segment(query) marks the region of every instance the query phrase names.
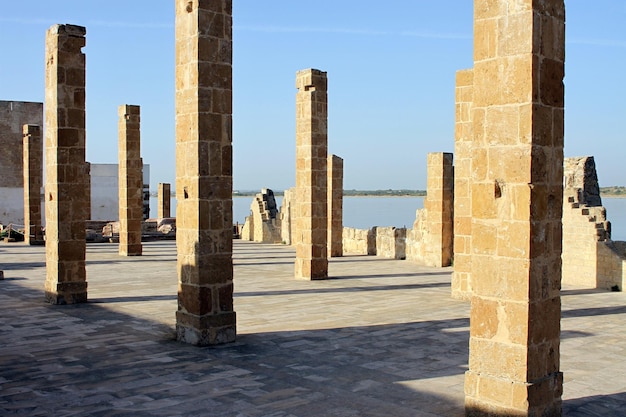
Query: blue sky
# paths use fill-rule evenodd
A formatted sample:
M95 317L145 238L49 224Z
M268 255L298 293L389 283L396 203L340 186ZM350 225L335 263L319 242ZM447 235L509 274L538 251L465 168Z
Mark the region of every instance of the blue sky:
M344 157L344 188L350 189L426 188L426 153L454 150L454 78L456 70L472 67L472 0L320 0L305 2L290 0L234 0L234 129L234 189L255 190L265 187L281 190L295 185L295 72L301 69L314 68L329 72L329 152ZM151 189L159 182L175 182L174 139L174 0L33 0L26 2L0 0L0 100L44 101L44 42L46 29L57 22L87 26L87 159L94 163L117 163L117 107L121 104L140 104L142 113L142 151L144 162L151 164ZM626 122L626 0L566 0L567 14L566 73L566 156L595 155L601 186L625 185Z

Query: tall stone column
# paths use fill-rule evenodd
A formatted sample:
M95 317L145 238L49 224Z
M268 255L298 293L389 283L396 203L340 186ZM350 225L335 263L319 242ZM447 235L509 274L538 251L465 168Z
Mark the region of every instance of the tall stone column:
M158 192L157 196L158 200L158 205L157 218L167 218L171 217L171 208L170 210L171 202L171 185L168 183L158 183Z
M327 73L314 69L297 71L296 80L297 93L296 100L296 221L295 231L298 235L295 240L296 246L295 277L299 279L324 279L328 277L327 238L328 231L327 208Z
M178 340L195 345L211 345L235 341L236 335L236 317L233 307L232 216L232 0L176 0L176 179L177 211L178 290L177 333Z
M471 118L471 111L473 99L473 69L457 71L456 76L456 89L455 94L456 98L455 137L454 157L455 161L454 174L454 268L451 285L451 294L453 298L469 300L471 293L471 189L470 191L471 172L472 142L473 138Z
M343 246L342 242L343 226L343 219L342 215L343 203L343 159L335 155L329 155L328 158L328 251L328 257L339 257L343 256Z
M34 125L23 125L23 164L24 186L24 214L25 234L24 238L26 244L31 244L31 232L33 235L33 241L42 241L42 233L41 190L43 183L43 145L40 126Z
M472 217L472 292L470 318L470 346L469 369L465 378L466 414L470 416L504 415L527 416L556 416L561 414L562 374L559 370L560 324L561 228L563 176L565 8L563 0L475 0L474 45L474 90L472 115L474 142L471 179Z
M73 304L87 301L87 286L85 264L85 221L88 216L89 203L88 176L88 165L85 160L85 56L81 50L85 45L86 28L80 26L68 25L54 25L47 31L46 40L45 114L46 136L46 177L45 198L46 228L46 278L45 287L46 299L52 304Z
M427 158L427 175L428 183L427 187L428 193L424 201L424 208L427 213L427 227L429 239L433 243L425 248L426 256L429 265L440 267L450 266L452 262L453 248L453 216L454 194L454 177L453 154L441 152L437 153L428 153Z
M119 142L118 154L119 164L118 178L119 190L119 220L120 224L119 241L119 254L123 256L137 256L142 255L142 245L141 241L142 235L143 207L143 164L140 152L140 107L133 105L121 105L118 110L119 120L118 124Z

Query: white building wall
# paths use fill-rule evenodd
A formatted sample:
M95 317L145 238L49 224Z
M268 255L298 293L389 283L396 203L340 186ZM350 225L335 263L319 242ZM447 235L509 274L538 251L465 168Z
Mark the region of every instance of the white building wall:
M119 193L118 164L95 164L91 163L91 220L105 220L114 221L119 219ZM149 198L150 168L148 164L144 164L143 169L144 197L144 218L146 218L146 204L149 215Z

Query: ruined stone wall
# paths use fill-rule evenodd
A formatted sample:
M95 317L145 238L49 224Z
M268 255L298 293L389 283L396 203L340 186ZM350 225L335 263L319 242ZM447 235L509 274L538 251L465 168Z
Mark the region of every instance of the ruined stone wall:
M272 190L268 189L263 189L261 193L257 193L253 199L250 207L251 215L246 217L245 223L242 229L241 239L244 240L267 243L282 243L280 223L275 198Z
M603 288L610 289L619 281L621 286L621 271L615 275L610 271L614 268L602 264L599 257L599 251L603 251L605 260L612 255L612 250L605 251L605 244L600 243L610 240L610 225L606 217L606 211L602 204L594 158L590 156L582 157L566 158L564 164L564 178L563 227L562 280L563 284L592 288ZM609 261L610 266L614 262Z
M597 287L615 291L623 291L626 284L626 242L618 241L609 241L597 242L597 262L596 279Z
M451 294L453 298L462 299L469 299L471 295L471 197L470 182L472 166L472 141L473 137L471 115L473 96L473 69L457 71L455 97L456 105L455 128L454 169L454 269L451 282Z
M294 245L293 237L297 235L292 229L294 224L293 220L293 215L295 195L295 188L291 188L284 191L282 202L279 212L280 227L281 233L281 238L282 242L288 245Z
M376 228L368 229L359 229L344 227L342 234L342 240L343 250L345 254L368 255L376 255Z
M376 256L378 256L389 259L395 259L399 260L406 259L406 237L407 231L405 228L387 227L375 227Z
M23 226L24 222L23 153L23 125L34 125L43 127L43 103L8 101L0 101L0 223L5 225L12 223Z
M407 231L406 238L406 260L418 262L428 266L439 267L449 266L452 262L453 228L454 180L453 155L449 153L429 153L427 159L427 195L424 201L424 209L417 210L413 228Z

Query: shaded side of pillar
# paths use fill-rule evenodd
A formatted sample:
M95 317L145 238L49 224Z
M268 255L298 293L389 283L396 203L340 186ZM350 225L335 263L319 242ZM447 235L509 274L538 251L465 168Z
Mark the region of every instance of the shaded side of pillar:
M455 91L456 111L455 115L454 184L454 266L451 285L451 294L453 298L470 300L471 295L471 187L470 183L471 177L471 170L472 142L473 138L471 118L471 111L473 99L473 69L469 69L456 72L456 87Z
M328 155L328 237L328 257L339 257L343 256L343 245L342 241L343 229L343 159L335 155Z
M177 339L181 341L201 346L232 342L236 337L236 318L233 306L232 216L232 0L176 0L176 177L177 207L178 299L176 318Z
M23 125L23 165L24 187L24 217L25 231L24 240L26 244L31 244L31 236L34 241L42 241L42 233L41 190L43 183L43 144L40 126L34 125Z
M453 248L453 232L454 176L453 153L429 153L427 157L427 195L424 202L424 207L427 212L427 226L430 243L425 249L427 253L428 265L440 267L450 266L452 262Z
M471 175L472 237L472 292L470 316L470 345L469 368L465 378L466 414L470 416L513 415L518 416L561 416L562 374L559 370L560 346L561 217L562 213L563 179L565 8L563 0L475 0L474 43L474 93L472 111L474 146Z
M118 154L119 214L120 229L119 236L119 254L123 256L138 256L142 254L142 242L141 244L143 213L143 164L140 152L140 107L133 105L121 105L118 110L118 116L119 150Z
M168 183L158 183L158 203L157 218L167 218L171 217L171 185Z
M327 73L314 69L308 69L296 72L296 86L298 90L296 97L296 221L295 231L298 235L295 240L296 245L295 279L324 279L328 277L327 241L328 236L327 191Z
M45 289L46 299L52 304L73 304L87 301L87 285L85 265L85 221L88 216L89 203L88 176L88 165L85 160L85 56L81 50L85 45L86 28L80 26L68 25L54 25L46 33L46 73L45 82L46 98L45 102L46 168L45 206L46 222L46 276Z

